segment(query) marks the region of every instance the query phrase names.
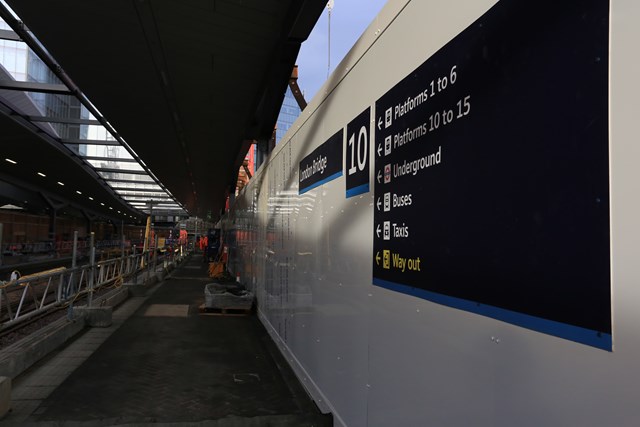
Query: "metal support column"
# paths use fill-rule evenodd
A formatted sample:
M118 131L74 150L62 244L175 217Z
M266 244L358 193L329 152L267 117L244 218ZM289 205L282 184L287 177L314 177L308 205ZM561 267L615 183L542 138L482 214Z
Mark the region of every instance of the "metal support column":
M55 208L51 208L49 216L49 228L48 232L50 241L55 242L56 232L56 227L57 211Z
M3 223L0 223L0 266L3 265Z
M124 258L125 254L125 242L124 227L122 219L121 221L121 225L120 234L121 236L120 241L121 253L121 257Z
M73 239L72 258L72 272L70 278L72 280L70 288L72 295L76 290L76 278L77 274L75 270L77 266L77 258L78 236L78 232L77 229L74 233Z
M96 275L95 266L95 233L91 231L90 236L90 262L89 283L89 287L88 306L91 307L93 298L94 288L94 279Z

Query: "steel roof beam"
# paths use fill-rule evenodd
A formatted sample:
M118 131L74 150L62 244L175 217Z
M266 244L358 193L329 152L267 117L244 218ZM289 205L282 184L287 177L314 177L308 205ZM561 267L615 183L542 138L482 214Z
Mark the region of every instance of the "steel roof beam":
M115 191L123 191L141 193L165 193L165 190L161 189L146 189L128 188L112 186L111 188Z
M28 82L4 80L0 80L0 89L30 92L71 95L72 94L66 85L34 82Z
M33 122L37 122L60 123L69 124L92 125L101 125L100 121L92 119L63 118L47 116L29 116L28 119Z
M96 145L117 146L122 146L119 142L115 140L100 140L78 139L62 139L59 141L65 144L69 144L92 145Z
M103 178L105 181L110 182L130 183L135 184L154 185L158 185L155 181L149 180L151 181L144 181L128 179L112 178Z
M179 206L174 200L168 197L162 198L156 197L158 196L153 197L137 196L126 196L126 195L122 197L129 202L139 202L145 203L151 200L154 202L159 202L169 204L173 206Z
M86 160L106 161L113 162L121 162L138 163L137 159L127 158L108 157L86 156L81 156Z
M10 30L0 29L0 40L18 41L22 41L18 34L13 31Z
M143 175L148 176L147 172L143 170L130 170L114 168L106 168L94 166L94 169L98 172L119 173L132 174Z

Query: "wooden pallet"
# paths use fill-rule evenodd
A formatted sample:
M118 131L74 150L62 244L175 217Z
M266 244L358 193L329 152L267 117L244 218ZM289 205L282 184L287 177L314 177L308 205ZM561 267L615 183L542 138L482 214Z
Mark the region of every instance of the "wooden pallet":
M251 314L251 308L239 307L212 308L207 308L202 303L199 307L199 312L201 315L216 316L247 316Z

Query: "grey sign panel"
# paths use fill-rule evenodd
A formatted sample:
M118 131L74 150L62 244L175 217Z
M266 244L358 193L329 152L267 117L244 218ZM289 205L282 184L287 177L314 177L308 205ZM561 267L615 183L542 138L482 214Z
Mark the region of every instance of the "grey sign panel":
M343 130L341 129L301 161L299 165L299 194L302 194L337 178L342 176L343 142Z

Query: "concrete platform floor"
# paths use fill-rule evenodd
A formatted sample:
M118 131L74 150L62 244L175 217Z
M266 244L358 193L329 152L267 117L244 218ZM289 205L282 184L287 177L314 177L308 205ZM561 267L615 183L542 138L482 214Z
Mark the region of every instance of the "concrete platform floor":
M199 256L185 262L166 279L150 291L147 296L130 298L114 312L114 323L110 328L89 328L72 343L48 357L13 381L13 410L0 424L5 425L95 426L116 425L180 425L232 427L257 426L332 426L331 416L320 414L279 352L255 314L243 317L205 316L199 314L198 306L204 302L204 285L211 281L207 276L207 267Z

